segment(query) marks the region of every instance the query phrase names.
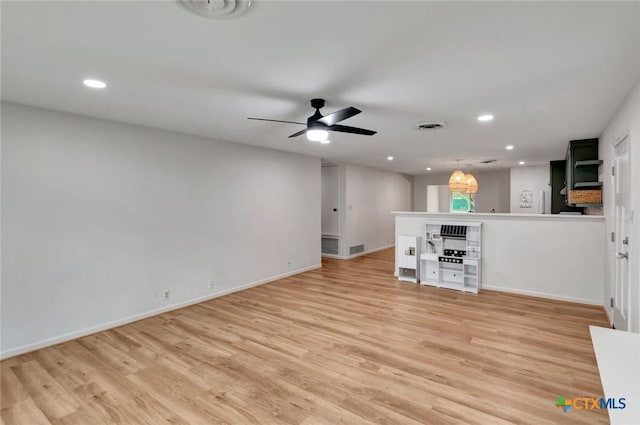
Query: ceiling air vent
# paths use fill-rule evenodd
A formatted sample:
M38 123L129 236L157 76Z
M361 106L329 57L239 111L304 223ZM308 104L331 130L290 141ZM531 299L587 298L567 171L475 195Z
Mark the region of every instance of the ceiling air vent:
M444 122L437 122L433 121L435 122L424 122L417 125L417 129L426 131L442 129L446 127L446 123Z
M481 161L482 164L488 164L498 161L495 159L491 159L487 160Z
M251 0L182 0L182 3L192 12L204 17L212 19L230 19L241 15L249 9L251 5Z

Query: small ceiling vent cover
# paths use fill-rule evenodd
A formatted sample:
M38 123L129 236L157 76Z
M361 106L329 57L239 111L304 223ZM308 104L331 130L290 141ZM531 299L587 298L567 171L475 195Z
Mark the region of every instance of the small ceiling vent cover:
M434 130L442 129L446 127L446 123L445 122L437 121L428 121L430 122L425 122L418 124L416 128L419 130L427 131Z
M251 0L182 0L182 3L192 12L204 17L212 19L228 19L237 17L245 13L251 7Z

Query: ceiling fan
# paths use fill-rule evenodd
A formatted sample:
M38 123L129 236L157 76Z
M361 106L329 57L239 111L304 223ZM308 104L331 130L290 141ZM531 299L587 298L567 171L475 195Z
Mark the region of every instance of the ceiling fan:
M307 119L306 128L289 136L291 138L299 136L306 133L308 140L313 141L328 143L328 132L332 131L372 136L378 132L370 130L354 127L336 124L358 114L362 111L354 107L348 107L324 116L320 113L320 109L324 107L325 103L325 99L316 98L311 100L311 106L316 109L315 113ZM288 121L249 117L248 119L253 120L267 121L305 125L305 123L299 122Z

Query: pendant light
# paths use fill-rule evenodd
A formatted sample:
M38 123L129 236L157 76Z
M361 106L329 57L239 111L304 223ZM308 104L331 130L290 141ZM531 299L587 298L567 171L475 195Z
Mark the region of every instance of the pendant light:
M478 185L477 181L472 173L471 174L470 172L465 174L465 179L467 184L467 188L466 193L471 194L476 194L478 191Z
M466 193L467 189L467 182L465 178L465 173L460 170L455 170L450 177L448 186L450 192L457 192Z

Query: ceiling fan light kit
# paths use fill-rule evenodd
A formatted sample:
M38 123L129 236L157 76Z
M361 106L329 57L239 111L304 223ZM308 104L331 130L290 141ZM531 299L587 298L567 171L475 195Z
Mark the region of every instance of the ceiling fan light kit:
M323 116L320 110L325 104L325 100L320 98L313 98L310 103L312 107L316 110L314 114L307 118L306 128L289 136L290 139L305 134L308 140L316 142L323 142L327 140L329 131L348 133L371 136L377 133L377 131L336 124L363 112L355 107L348 107ZM305 125L304 123L289 121L260 118L248 117L248 119L253 120L265 121Z
M328 137L328 131L321 129L316 128L314 129L309 129L306 131L307 139L311 141L317 142L321 142L327 139Z

